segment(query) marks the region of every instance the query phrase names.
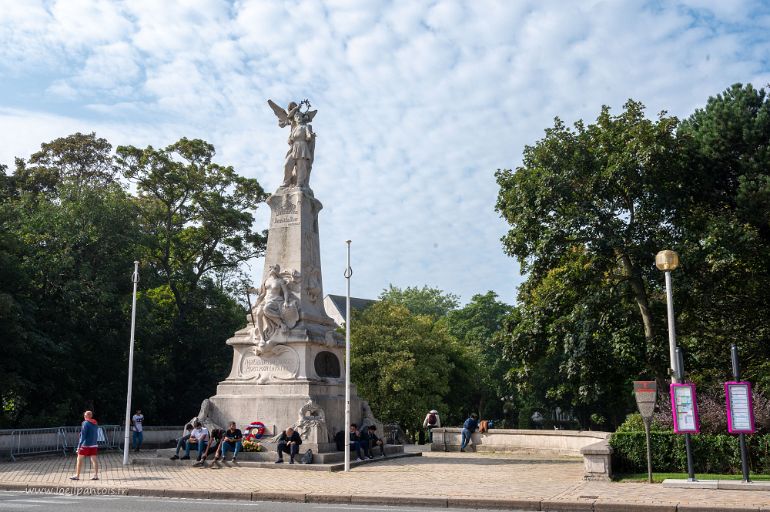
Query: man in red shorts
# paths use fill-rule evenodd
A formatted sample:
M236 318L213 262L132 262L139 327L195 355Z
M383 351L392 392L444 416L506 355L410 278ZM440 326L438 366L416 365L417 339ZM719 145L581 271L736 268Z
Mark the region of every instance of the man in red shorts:
M92 411L84 411L84 420L81 427L81 431L77 449L77 453L76 474L69 479L74 480L79 480L82 467L85 457L90 457L93 473L91 480L98 480L98 463L97 459L98 443L98 429L96 420L94 420Z

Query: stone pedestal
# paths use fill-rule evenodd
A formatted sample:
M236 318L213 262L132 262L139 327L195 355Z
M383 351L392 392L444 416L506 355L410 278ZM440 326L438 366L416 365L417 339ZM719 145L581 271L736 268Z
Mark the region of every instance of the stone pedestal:
M303 437L303 449L310 448L317 452L331 451L334 433L344 429L345 390L344 385L344 339L336 330L338 325L324 312L318 224L318 214L322 206L308 187L280 187L267 201L272 210L263 278L257 301L247 318L247 325L226 342L234 351L230 374L217 386L217 394L204 403L199 415L211 424L226 426L229 421L235 421L241 428L253 421L262 421L268 428L275 426L278 432L295 425ZM351 421L361 424L377 424L381 433L383 429L372 416L367 404L358 398L353 386L351 392Z

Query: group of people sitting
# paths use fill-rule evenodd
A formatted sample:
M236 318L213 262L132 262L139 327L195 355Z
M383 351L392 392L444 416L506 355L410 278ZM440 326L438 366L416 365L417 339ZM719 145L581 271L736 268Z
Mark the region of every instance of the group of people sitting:
M220 459L225 460L228 450L233 452L230 462L236 462L238 453L242 447L243 434L237 427L235 422L230 422L227 430L217 428L210 431L199 421L195 421L194 425L188 424L185 428L184 435L177 440L176 452L170 459L175 460L189 460L193 447L197 452L196 465L203 465L213 448L214 461L218 466ZM184 447L184 454L180 459L179 452Z
M173 460L190 460L190 453L194 448L197 453L196 466L204 464L212 452L214 456L213 462L218 466L220 460L226 460L226 456L229 450L233 453L230 461L235 462L242 447L243 433L237 427L235 422L230 422L228 430L216 428L210 431L199 420L192 424L186 424L183 435L177 441L175 454L169 458ZM351 449L356 451L357 461L374 458L372 449L379 447L381 457L386 457L384 440L377 436L376 425L371 425L360 430L355 423L350 425L349 440ZM277 459L274 463L283 463L283 453L287 454L289 458L289 464L294 464L302 441L300 434L294 428L288 427L277 439ZM178 456L183 448L184 452L182 457Z
M380 447L380 454L383 458L386 456L384 439L378 438L375 425L371 425L362 429L358 428L357 424L354 423L350 425L349 441L351 450L355 450L357 455L357 461L361 461L374 458L372 452L374 448Z

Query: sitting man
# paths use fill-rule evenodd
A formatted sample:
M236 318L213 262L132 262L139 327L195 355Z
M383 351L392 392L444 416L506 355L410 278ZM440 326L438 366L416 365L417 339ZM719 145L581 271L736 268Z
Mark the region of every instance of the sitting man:
M356 461L363 461L360 433L358 429L357 424L354 423L350 425L349 442L351 450L356 450L357 457Z
M188 423L185 427L183 432L183 436L176 440L176 448L175 455L169 458L172 460L179 460L179 452L186 444L190 437L191 432L193 429L193 425Z
M230 422L228 430L224 432L224 436L220 445L220 453L214 459L218 460L221 453L222 460L226 460L226 454L228 450L233 452L231 462L235 462L239 451L242 447L242 442L243 436L241 430L236 428L236 422Z
M277 450L278 454L278 458L274 463L283 463L283 454L284 452L290 455L290 464L294 464L294 458L297 454L299 450L299 446L302 442L300 435L293 428L289 427L279 436Z
M368 427L364 426L358 432L359 444L363 453L363 459L372 459L370 448L370 439Z
M384 440L378 437L376 433L376 426L371 424L368 428L369 441L370 445L369 454L369 459L373 458L372 452L372 448L378 446L380 447L381 455L384 459L385 455L385 445Z
M219 452L221 441L226 430L219 428L211 430L210 436L210 440L203 456L193 465L202 466L204 465L209 453L212 452L215 454L215 461L218 466Z
M195 446L197 450L197 461L200 461L204 449L208 446L209 434L208 429L204 428L199 420L194 423L194 428L191 433L189 438L186 443L185 454L180 460L190 460L190 451L193 446Z

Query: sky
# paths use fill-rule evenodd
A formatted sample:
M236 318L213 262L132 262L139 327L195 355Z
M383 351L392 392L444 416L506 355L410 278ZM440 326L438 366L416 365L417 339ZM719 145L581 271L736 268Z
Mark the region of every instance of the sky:
M319 218L324 293L344 294L345 240L352 240L352 295L375 299L386 286L433 286L458 295L464 304L475 294L493 290L507 303L514 303L521 278L518 262L504 254L500 241L508 226L494 210L498 189L494 177L495 170L520 166L523 147L537 143L557 115L567 123L595 120L603 104L618 112L629 97L644 103L651 118L662 110L684 118L736 81L762 87L770 83L770 2L749 0L619 1L478 0L456 1L298 0L294 1L156 0L0 0L0 162L12 166L15 157L28 158L42 143L80 131L104 137L115 145L164 147L183 137L205 139L217 147L216 161L256 179L271 193L280 185L287 136L265 101L269 98L281 105L307 98L318 111L312 126L318 135L310 185L324 206ZM257 210L255 227L266 230L270 212L265 204ZM249 264L254 281L261 280L263 259Z

